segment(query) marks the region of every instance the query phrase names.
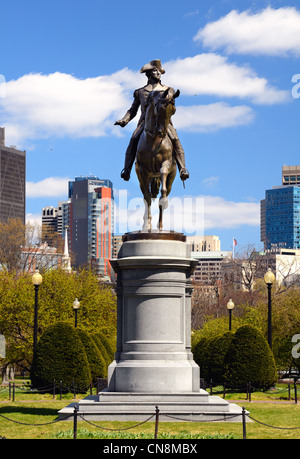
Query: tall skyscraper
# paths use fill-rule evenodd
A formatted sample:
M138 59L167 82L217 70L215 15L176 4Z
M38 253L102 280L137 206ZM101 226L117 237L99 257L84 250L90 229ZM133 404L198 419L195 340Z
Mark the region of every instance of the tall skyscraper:
M113 186L110 180L102 180L94 176L87 177L76 177L74 181L69 182L69 192L70 208L69 212L71 248L72 252L75 256L74 267L87 266L91 266L99 274L106 275L110 275L111 271L109 260L112 256L112 244L114 221L114 207Z
M265 199L261 201L261 239L264 244L265 250L282 248L291 249L300 249L300 186L282 185L284 186L275 187L265 192Z
M17 150L14 146L9 147L5 146L5 128L0 128L0 222L6 222L9 218L20 219L25 225L25 192L26 170L26 152Z
M300 166L286 166L286 165L282 167L282 185L286 186L288 185L299 186L300 184Z

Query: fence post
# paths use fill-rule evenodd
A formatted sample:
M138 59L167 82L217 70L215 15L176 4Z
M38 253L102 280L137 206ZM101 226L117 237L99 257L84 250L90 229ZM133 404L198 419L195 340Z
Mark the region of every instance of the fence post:
M297 404L297 381L295 378L294 383L295 400L295 404Z
M9 401L11 401L11 383L9 380Z
M243 432L243 439L246 439L246 412L244 406L242 409L242 416Z
M159 410L157 405L156 407L156 414L155 429L155 437L153 438L157 439L158 432L159 418Z
M62 400L62 381L60 381L60 400Z
M226 391L226 384L224 381L223 392L223 399L225 399Z
M210 395L212 395L213 391L213 382L211 378L210 383Z
M288 399L290 402L291 398L291 393L290 382L288 385Z
M74 407L74 415L73 432L73 439L77 439L77 418L78 408L76 404Z
M15 401L15 383L13 383L13 401Z

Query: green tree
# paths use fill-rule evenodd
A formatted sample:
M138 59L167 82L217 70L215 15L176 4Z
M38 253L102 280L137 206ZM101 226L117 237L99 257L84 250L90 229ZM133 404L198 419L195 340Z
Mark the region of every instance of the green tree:
M286 371L293 367L300 367L299 359L294 359L292 355L292 349L295 343L292 343L292 337L300 333L300 310L299 306L300 302L300 292L298 288L293 288L273 297L272 308L272 346L277 366L280 370L284 370Z
M101 331L106 337L115 339L116 333L116 297L112 289L99 283L96 275L90 270L84 270L69 274L61 269L54 269L43 273L43 282L39 288L38 325L38 337L41 336L46 327L57 322L66 322L74 326L74 313L72 305L76 297L81 301L78 316L79 326L91 334ZM32 360L33 340L34 302L34 290L31 279L31 274L0 271L0 333L5 336L7 344L7 355L3 365L3 371L7 365L18 364L29 371Z
M2 373L4 374L7 366L18 364L23 365L28 368L29 357L32 358L33 335L33 289L31 279L27 274L17 274L13 272L0 271L0 333L4 335L6 340L6 358L2 362Z

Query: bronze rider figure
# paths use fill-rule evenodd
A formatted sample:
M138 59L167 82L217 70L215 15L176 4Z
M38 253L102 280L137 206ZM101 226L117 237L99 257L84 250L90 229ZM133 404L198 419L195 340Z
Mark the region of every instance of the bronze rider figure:
M141 107L141 116L137 126L132 136L127 149L125 157L125 163L124 168L121 173L121 177L126 181L130 180L130 175L133 164L135 160L138 142L144 127L145 110L145 106L149 93L153 91L165 91L168 87L161 84L161 76L166 71L162 68L160 60L153 60L142 67L140 73L145 73L148 79L147 85L134 91L134 100L132 105L123 118L115 122L115 125L119 125L124 128L137 114L139 107ZM185 166L185 154L182 146L175 129L170 122L168 129L168 135L173 145L176 160L180 175L181 180L185 180L189 178L189 173Z

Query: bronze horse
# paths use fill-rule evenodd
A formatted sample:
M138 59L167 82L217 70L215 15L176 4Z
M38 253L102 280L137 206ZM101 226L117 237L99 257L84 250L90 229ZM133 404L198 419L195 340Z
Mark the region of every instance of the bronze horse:
M171 190L176 174L177 166L175 158L173 154L173 146L168 134L168 127L172 116L176 112L175 104L175 100L180 94L179 89L175 92L173 88L168 88L165 92L154 91L149 94L145 109L145 117L144 128L138 142L135 167L144 199L145 206L144 223L143 230L151 230L151 201L156 198L161 189L161 195L159 201L159 216L158 229L161 231L163 227L162 221L163 217L163 210L167 208L168 204L168 196Z

